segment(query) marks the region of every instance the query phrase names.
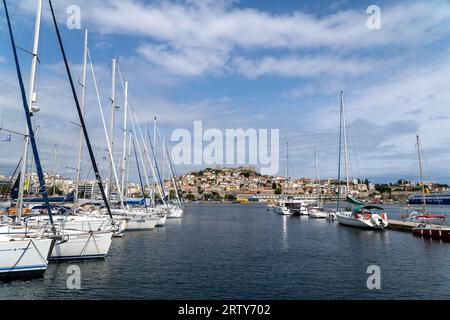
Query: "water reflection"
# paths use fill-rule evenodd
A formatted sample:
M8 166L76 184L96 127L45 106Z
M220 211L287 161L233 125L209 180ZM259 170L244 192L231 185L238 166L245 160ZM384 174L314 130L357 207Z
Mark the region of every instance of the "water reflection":
M283 215L282 218L282 248L286 250L287 250L289 246L288 243L288 216Z

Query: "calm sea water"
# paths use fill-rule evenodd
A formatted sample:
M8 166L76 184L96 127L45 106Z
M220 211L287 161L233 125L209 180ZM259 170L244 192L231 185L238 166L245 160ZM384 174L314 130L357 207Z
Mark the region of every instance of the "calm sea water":
M110 254L106 260L77 263L82 273L81 290L67 290L67 269L72 263L51 264L44 278L29 281L0 284L0 299L240 299L365 299L450 298L450 244L416 238L409 233L390 231L381 232L367 231L341 226L336 223L304 217L283 217L267 211L265 205L189 205L183 220L169 220L167 225L154 231L127 233L123 239L114 239ZM368 276L366 270L369 265L378 265L381 269L381 290L368 290L366 284ZM392 216L398 216L399 212L391 206Z

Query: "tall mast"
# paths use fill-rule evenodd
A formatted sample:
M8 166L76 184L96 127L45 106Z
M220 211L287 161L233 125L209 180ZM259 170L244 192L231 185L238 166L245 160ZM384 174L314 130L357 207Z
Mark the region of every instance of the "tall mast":
M141 173L140 169L139 162L136 150L136 147L134 139L131 139L133 143L133 147L135 156L136 162L139 178L141 188L142 192L143 202L144 200L144 206L146 210L148 209L145 195L145 188L143 182Z
M78 155L76 171L76 182L74 190L74 200L73 213L76 213L78 209L78 203L79 197L78 199L80 181L81 171L82 147L83 135L83 131L80 125L79 141L78 148ZM83 63L82 80L82 84L81 109L83 116L85 115L86 95L87 86L86 82L87 72L88 38L88 29L85 30L84 49Z
M163 159L163 163L168 162L168 168L175 190L177 199L180 206L181 208L182 204L182 200L180 196L179 188L177 183L176 178L177 175L174 167L166 144L165 137L162 137L162 136L159 130L159 127L157 127L158 137L159 135L160 142L162 142L163 148L162 152L166 155ZM164 161L165 158L166 161Z
M417 142L417 147L419 163L420 178L420 182L422 186L422 205L423 213L426 213L426 203L425 190L425 186L423 177L423 173L422 160L420 148L420 140L419 135L416 136Z
M56 184L57 166L57 144L55 144L54 147L54 166L53 183L53 195L56 195Z
M124 109L123 130L123 138L122 153L121 174L121 189L124 195L125 196L126 196L125 187L126 189L125 182L125 175L127 159L126 149L127 137L127 124L128 102L128 80L125 80L124 97L125 102L124 103ZM121 197L121 208L125 207L124 206L124 197Z
M315 164L316 178L317 176L318 190L317 190L319 193L319 207L321 204L321 180L319 170L318 160L316 146L314 146Z
M166 163L165 150L166 146L165 137L163 137L162 144L162 180L164 184L165 182L165 171ZM169 191L169 201L170 199L170 189Z
M159 182L161 186L161 189L164 197L165 199L167 195L163 181L161 178L161 176L157 160L156 153L157 143L156 137L159 130L157 123L157 116L155 116L154 128L153 145L150 141L150 146L152 151L154 162L154 166L156 169L157 176L158 180L157 183ZM160 139L162 143L161 135ZM162 148L162 152L164 153L164 151ZM148 130L147 133L148 135Z
M100 191L108 213L111 218L113 218L109 204L109 201L106 195L100 173L97 164L88 133L82 112L80 106L78 98L68 62L58 25L56 19L53 7L51 0L49 0L49 5L51 10L52 18L57 36L58 41L63 58L66 71L69 80L72 93L81 125L83 129L83 134L85 138L88 150L92 165ZM37 165L37 161L35 160Z
M285 185L286 191L287 193L288 187L289 171L289 143L287 140L286 145L286 181Z
M35 101L35 85L36 71L38 60L38 55L39 41L40 31L42 12L43 0L37 0L37 6L35 22L34 36L34 40L32 52L32 58L30 75L28 93L28 107L32 109L32 106ZM26 169L28 153L29 140L29 136L25 135L23 144L23 148L21 169L21 173L19 181L18 201L17 206L17 210L16 223L20 223L23 212L23 205L24 187L26 175ZM33 109L28 111L32 113ZM28 130L26 128L25 132Z
M176 180L174 173L174 171L172 167L172 162L171 164L170 156L166 145L164 142L165 153L166 151L170 174L177 200L180 207L181 209L182 205L181 199L180 197L178 188Z
M54 231L53 223L53 219L50 206L44 177L41 165L39 153L38 151L33 128L31 120L31 114L28 103L18 58L17 51L8 10L6 0L3 0L10 38L12 50L13 51L15 66L20 88L23 107L25 113L30 143L32 148L34 158L36 166L36 169L39 181L40 187L39 191L43 198L45 206L48 212L50 222Z
M166 192L162 181L158 164L156 160L155 148L154 147L151 141L151 139L149 139L151 149L153 157L155 161L153 166L152 167L156 184L159 188L159 190L161 194L163 204L166 205L165 200L166 196ZM147 130L147 134L149 135L149 133ZM148 160L150 163L150 158ZM155 171L156 169L156 173L155 175Z
M147 158L147 160L150 165L152 172L153 177L155 181L158 181L157 174L155 170L155 165L154 167L153 162L150 158L147 147L144 143L144 152ZM139 125L138 119L135 110L133 109L131 114L130 112L130 116L135 122L142 142L143 144L145 140L140 126ZM162 188L158 188L162 201L164 206L166 206L165 197ZM136 131L134 125L133 126L133 130L136 135ZM148 142L152 145L151 140ZM144 169L145 172L145 165L143 165ZM138 150L139 152L139 148L138 146ZM152 151L153 151L153 147L152 147ZM159 184L156 185L160 186ZM147 133L148 135L148 130ZM132 123L133 124L133 120Z
M128 140L128 150L127 163L126 176L126 180L125 185L128 185L130 168L131 150L132 135L132 131L130 131L130 136ZM125 197L128 197L128 188L127 188L123 191Z
M339 142L338 163L338 173L337 184L338 188L337 211L338 213L340 210L340 206L341 184L341 166L342 146L342 120L343 106L342 102L343 92L341 92L340 116L339 125Z
M145 164L144 158L141 151L138 141L135 123L134 125L135 120L132 115L130 110L129 109L130 114L131 124L132 125L133 139L134 143L137 143L137 149L139 157L141 161L142 166L144 173L145 180L148 187L150 188L150 184ZM145 193L145 187L144 185L144 190L141 191ZM141 133L141 138L143 141L143 137ZM146 149L145 145L143 149ZM149 165L152 165L151 161ZM138 122L136 125L139 126ZM144 202L145 200L145 195L144 196ZM137 123L137 118L136 121Z
M346 180L346 189L347 197L350 193L349 172L348 163L349 158L347 141L346 124L345 112L344 101L344 96L343 92L341 92L341 96L342 114L342 122L343 126L342 128L343 132L344 146L345 166Z
M108 154L111 161L111 167L116 184L120 199L121 203L123 202L123 195L119 181L112 150L110 147L111 146L109 138L106 124L105 120L102 106L99 92L96 79L93 65L90 53L88 50L88 55L90 62L90 67L92 74L93 79L94 87L96 93L98 105L101 117L108 148ZM112 176L109 184L112 186Z
M154 118L153 137L153 144L154 148L156 148L156 137L157 119L157 115L156 113ZM155 201L156 195L156 185L158 182L155 176L155 183L153 186L152 192L153 196L153 207L157 206L156 205L156 199ZM154 163L155 167L157 166L156 151L155 149L154 153ZM165 192L163 192L164 196L165 198ZM147 133L147 130L144 131ZM144 135L147 136L147 134ZM163 186L162 188L164 188Z
M109 138L109 147L111 150L113 156L114 154L114 116L116 108L116 77L117 63L117 59L113 57L112 62L112 80L111 99L110 97L111 105L111 114ZM108 200L112 199L111 198L112 191L113 167L113 159L111 158L109 162L109 168L108 191L107 196L108 194Z

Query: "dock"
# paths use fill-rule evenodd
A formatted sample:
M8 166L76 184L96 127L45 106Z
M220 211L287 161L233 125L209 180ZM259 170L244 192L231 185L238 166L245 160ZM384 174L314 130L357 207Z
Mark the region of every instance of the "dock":
M406 221L394 220L389 219L388 229L389 229L408 232L412 230L412 229L417 227L422 224L420 223ZM433 228L439 228L443 226L435 225L429 225Z

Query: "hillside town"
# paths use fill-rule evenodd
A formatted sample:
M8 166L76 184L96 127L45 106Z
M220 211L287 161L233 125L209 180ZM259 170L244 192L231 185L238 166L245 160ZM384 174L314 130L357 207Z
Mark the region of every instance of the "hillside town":
M307 197L316 197L320 195L326 200L335 200L339 190L337 179L330 178L319 181L308 178L286 178L282 176L263 176L253 167L246 167L230 168L216 167L187 173L176 178L185 199L189 201L237 201L241 202L264 201L284 195ZM349 193L356 199L384 202L398 202L405 201L410 194L420 191L422 187L417 183L403 179L387 184L376 184L364 179L354 179L349 182ZM69 194L74 189L75 183L71 178L45 173L45 179L50 195L62 195ZM82 180L80 183L79 194L81 198L90 199L100 199L101 195L95 180ZM39 183L36 174L27 175L25 182L26 195L37 195ZM142 193L140 185L136 183L128 183L126 193L128 198L140 198ZM441 192L449 190L449 185L430 182L424 182L427 192ZM13 182L9 177L0 176L0 186L3 197ZM174 193L173 182L169 179L164 182L165 188L173 198ZM347 185L345 181L341 181L340 188L341 194L347 194ZM149 194L152 186L145 186L145 193ZM107 179L104 184L108 185Z

